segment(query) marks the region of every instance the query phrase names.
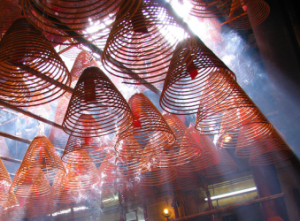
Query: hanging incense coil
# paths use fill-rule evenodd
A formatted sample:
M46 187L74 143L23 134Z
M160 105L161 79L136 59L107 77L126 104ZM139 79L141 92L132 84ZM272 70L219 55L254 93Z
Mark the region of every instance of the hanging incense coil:
M215 154L217 154L220 161L218 164L215 164L199 171L197 172L201 175L208 177L212 177L223 176L227 174L232 173L236 171L238 166L237 165L235 162L225 149L221 149L215 152Z
M251 122L260 122L262 123L267 121L253 102L242 89L237 83L229 85L231 91L231 94L224 100L220 102L211 108L203 111L203 108L199 107L196 120L196 129L200 131L203 134L216 134L222 131L231 130Z
M250 155L252 151L253 146L257 141L260 138L266 137L272 134L274 129L272 125L270 123L266 122L259 122L261 121L255 122L256 121L249 123L242 126L238 128L233 129L229 129L223 132L221 132L221 134L217 142L217 145L222 148L234 148L236 149L235 154L237 157L242 158L248 158Z
M52 213L54 208L54 196L51 187L48 182L45 176L42 173L42 176L36 177L29 191L29 193L24 206L24 211L25 217L29 218L29 219L34 217L41 216L45 215L49 213ZM38 190L43 189L42 193Z
M25 197L28 196L28 192L30 187L33 183L34 179L41 176L46 176L46 177L50 184L52 184L56 175L60 171L65 172L65 169L59 156L56 152L53 146L48 139L44 136L36 136L32 141L27 150L24 157L22 162L15 176L12 184L12 188L16 195L17 196Z
M108 28L114 19L110 16L115 14L119 9L120 5L124 5L124 14L137 4L140 4L140 1L125 1L121 0L113 1L94 0L72 1L64 0L60 1L56 0L45 1L37 0L32 1L28 0L24 0L22 5L26 18L39 29L49 35L48 40L57 44L77 44L82 43L77 37L83 37L90 41L100 40L108 35Z
M202 153L200 147L191 135L184 124L177 115L166 113L162 115L172 130L176 138L175 143L168 149L163 151L163 155L159 157L161 161L161 166L169 165L176 166L180 166L188 163L195 159L200 157Z
M21 9L16 2L7 0L5 0L1 2L0 9L1 13L0 18L0 38L2 38L2 37L14 21L19 18L22 17L21 13Z
M124 83L137 84L144 84L144 80L150 83L154 83L163 81L170 65L170 57L174 54L174 49L179 42L189 36L177 23L174 17L172 17L159 1L143 1L141 5L136 5L135 12L131 9L126 13L117 13L120 20L116 20L113 25L105 46L102 57L102 62L106 70L111 74L124 79ZM196 45L196 41L193 37L192 40L183 42L187 47ZM138 80L132 74L133 72L138 75L140 79ZM184 51L184 55L187 55L188 51Z
M221 17L222 16L228 15L231 7L231 0L207 0L209 1L203 0L190 0L189 2L191 3L193 7L191 9L190 14L193 16L201 18Z
M195 48L183 46L177 47L178 52L173 55L168 73L164 85L160 100L160 104L163 109L170 113L179 114L192 114L197 113L200 105L202 111L208 109L217 104L229 96L232 91L231 84L235 84L235 76L218 57L203 44L200 41ZM186 51L190 51L191 56L187 57L185 56ZM185 59L185 64L180 64L184 61Z
M36 30L24 17L15 21L8 30L0 43L0 55L1 90L0 95L1 99L16 106L32 106L47 103L58 98L65 93L64 87L70 85L71 81L70 75L65 65L50 43L46 42L40 31Z
M89 67L84 70L78 81L73 93L62 125L66 133L73 135L71 136L86 137L96 137L105 135L116 132L121 133L129 128L133 120L133 116L129 106L124 98L107 76L97 67Z
M238 30L245 30L253 28L257 26L263 22L268 16L270 12L270 8L268 4L263 0L233 0L232 3L231 9L229 14L228 21L229 25Z
M84 150L87 154L84 155L89 159L93 159L91 160L96 164L102 163L104 160L108 151L112 149L113 149L114 145L113 145L112 141L110 141L108 137L104 136L100 137L78 137L70 136L66 145L64 152L62 156L62 160L63 162L67 162L75 164L79 162L85 164L83 163L88 163L90 162L86 158L78 159L78 157L72 153L77 151Z
M70 73L72 77L72 87L75 87L77 81L83 72L86 68L94 66L94 67L98 67L98 65L96 61L93 57L93 56L90 52L83 50L78 54L78 55L70 72Z
M251 165L257 166L261 166L265 165L274 164L288 159L294 155L293 151L275 129L274 129L271 135L262 137L257 140L252 147L252 151L251 152L249 161Z
M115 147L117 151L122 153L122 145L123 139L130 139L130 136L133 136L139 144L143 151L150 141L152 147L148 146L147 152L144 151L145 156L155 155L156 154L163 151L165 149L167 149L174 143L175 139L174 135L171 129L161 114L149 99L145 95L140 93L135 93L137 94L132 95L128 102L132 111L134 118L133 124L128 130L121 134L119 134L118 140ZM137 147L135 142L123 141L127 143L127 150L133 150ZM141 156L137 155L132 157L138 158Z
M9 191L8 196L4 205L4 211L3 209L0 213L0 219L1 221L12 220L19 220L23 219L23 211L19 204L15 195L12 191Z
M1 179L0 186L0 190L1 188L0 195L0 214L2 210L5 209L6 204L10 193L11 179L1 159L0 160L0 181Z

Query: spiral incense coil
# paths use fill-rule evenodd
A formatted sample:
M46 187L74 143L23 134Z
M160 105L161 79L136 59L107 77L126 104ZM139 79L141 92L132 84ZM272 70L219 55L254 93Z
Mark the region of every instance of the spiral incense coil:
M191 123L188 129L191 135L196 141L202 150L202 153L200 157L196 157L188 164L182 167L177 168L180 171L184 171L188 172L197 171L216 165L220 163L220 159L218 154L217 153L218 150L212 141L207 135L203 135L198 132L195 128L193 124Z
M93 0L72 1L64 0L51 0L47 1L37 0L24 0L22 6L24 12L27 19L39 29L43 31L49 35L48 40L54 43L61 44L78 44L83 42L77 41L78 37L83 37L91 41L99 40L106 37L108 34L107 28L114 18L111 18L111 14L114 17L120 6L124 6L124 13L128 11L138 3L140 5L140 0L136 1L114 0L116 1ZM72 40L68 39L72 36ZM68 42L65 42L67 38Z
M217 154L220 161L219 163L208 167L197 172L201 175L208 177L212 177L223 176L230 173L235 172L237 168L237 164L235 162L225 149L221 149L215 152L215 154Z
M0 195L0 214L2 210L5 209L6 202L8 199L10 191L9 190L12 182L7 170L6 169L1 159L0 160L0 181L1 179L0 186L0 190L1 188Z
M216 134L220 132L220 130L226 131L227 129L231 130L251 122L266 122L266 120L253 102L242 89L237 83L229 85L232 89L231 94L227 98L208 110L204 110L200 107L197 114L196 123L196 129L199 130L203 134Z
M241 126L241 127L230 130L224 131L220 136L217 142L217 145L222 148L235 148L235 155L240 158L247 158L250 156L253 146L257 141L260 138L266 137L272 134L274 129L272 125L270 123L266 122L251 122L251 123Z
M29 191L29 194L26 200L26 202L24 206L24 211L25 217L30 218L36 217L38 216L42 216L53 212L54 207L54 196L51 187L48 182L45 176L42 173L42 176L37 177L34 181ZM40 191L41 187L42 187L44 191L42 195Z
M268 16L270 12L270 8L268 4L263 0L233 0L232 2L232 6L229 14L228 21L229 25L238 30L245 30L253 28L257 26L263 22Z
M132 111L134 118L133 124L128 130L121 134L119 134L118 140L115 146L117 151L121 151L123 139L133 136L137 141L140 145L143 150L145 149L146 145L150 142L151 144L143 154L146 156L154 155L161 152L166 149L167 149L174 143L175 139L174 135L171 129L161 114L149 99L145 95L140 93L135 93L137 94L132 95L128 102ZM127 149L136 149L136 142L131 143L127 142ZM136 155L136 158L139 158L139 155Z
M21 9L17 4L16 2L7 0L5 0L1 2L0 9L1 13L0 18L0 40L2 37L11 25L15 20L22 17L21 13Z
M58 98L66 92L62 89L65 85L69 86L71 82L71 77L65 65L50 43L46 42L40 31L36 30L24 17L15 21L10 27L3 38L0 43L0 81L2 82L0 85L1 89L0 94L1 99L17 106L32 106L47 103ZM41 98L40 94L44 96Z
M228 15L231 7L231 0L190 0L189 2L191 3L193 7L191 9L190 14L193 16L201 18L221 17L222 16Z
M102 58L102 62L106 70L111 74L124 79L124 83L137 84L145 84L140 80L132 79L132 71L142 79L147 80L147 82L152 83L163 81L170 65L170 59L174 52L175 47L181 40L186 38L189 35L179 26L175 20L159 2L155 1L143 1L141 5L136 5L135 14L132 9L126 13L120 13L116 16L121 19L114 22L103 52ZM187 46L196 46L196 39L192 37L192 40L183 42ZM184 55L189 52L186 50Z
M129 135L131 136L126 137L120 141L117 147L118 152L119 154L122 158L133 159L138 159L142 157L142 151L143 151L141 147L137 141L134 137L135 136Z
M164 155L161 159L162 167L166 163L173 166L178 166L189 163L191 161L195 159L193 158L198 158L202 155L202 151L200 147L192 136L188 131L187 128L177 115L166 113L164 113L163 116L166 121L172 130L176 138L175 142L169 149L164 151Z
M274 164L288 159L294 155L293 151L275 129L274 128L271 135L262 137L257 140L254 144L251 152L249 161L251 165L257 166L261 166L265 165Z
M232 87L229 86L235 83L235 76L218 57L202 43L198 43L198 45L194 48L181 45L181 47L177 47L178 51L174 53L164 85L160 100L160 104L163 109L170 113L179 114L196 114L200 105L202 112L217 104L229 96L232 91ZM191 56L185 57L186 51L190 51Z
M121 133L129 128L133 120L133 116L129 106L124 98L107 76L97 67L89 67L84 70L78 81L70 100L66 114L62 125L66 133L79 137L95 137L107 135L116 132Z
M17 196L28 196L29 187L33 184L33 182L36 177L45 176L51 185L56 175L60 171L65 172L65 169L59 156L56 152L53 146L48 139L44 136L36 136L32 141L28 148L26 153L20 166L14 178L13 182L12 187L16 193Z
M62 156L62 161L64 162L68 162L72 164L83 163L81 164L90 163L89 159L93 159L91 160L96 164L102 163L104 160L108 151L114 147L113 143L109 140L109 138L104 136L100 137L83 137L85 138L70 136L66 145L64 152ZM75 151L80 151L80 150L84 150L87 154L84 154L88 159L82 156L84 158L78 159L77 155L71 154Z
M94 66L94 67L98 67L98 65L96 61L93 57L93 56L90 52L83 50L77 55L76 59L70 73L71 73L72 79L72 87L75 87L77 81L83 72L86 68Z
M0 219L1 221L14 220L19 220L23 219L23 211L21 207L19 205L17 199L15 195L12 191L9 191L8 196L5 203L4 208L5 209L0 212Z

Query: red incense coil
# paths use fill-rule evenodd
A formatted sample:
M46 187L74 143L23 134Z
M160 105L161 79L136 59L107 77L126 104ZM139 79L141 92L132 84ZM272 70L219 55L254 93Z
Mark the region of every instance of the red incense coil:
M21 9L15 1L13 1L5 0L1 2L0 9L1 13L0 18L1 21L0 26L0 39L4 35L6 31L16 19L17 19L23 16L21 14Z
M86 68L94 66L94 67L98 67L98 65L96 61L93 57L93 56L90 52L83 50L78 54L78 55L70 72L70 73L72 77L72 87L75 87L77 81L83 72Z
M161 114L149 99L145 95L140 93L135 93L137 94L132 95L128 102L132 111L134 117L133 124L128 130L121 134L119 134L118 140L115 147L118 152L121 147L122 140L132 136L137 140L142 149L145 149L146 145L151 141L151 147L149 146L146 153L144 150L144 156L154 155L170 147L174 143L175 139L174 135L171 129ZM127 148L136 149L136 143L127 143ZM135 155L137 159L140 155ZM131 148L130 145L134 145Z
M65 85L69 86L71 82L71 77L65 65L50 43L46 42L40 31L36 30L24 17L15 21L8 30L0 43L0 54L1 90L0 95L3 100L17 106L32 106L47 103L63 95L65 91L60 85ZM43 94L43 99L39 96Z
M10 191L10 187L12 182L7 170L6 169L1 159L0 160L0 181L1 179L0 186L0 214L2 210L5 209L7 201L9 197Z
M27 196L30 186L32 185L35 178L44 175L47 179L51 185L56 175L60 171L65 172L65 169L59 156L56 152L53 146L48 139L44 136L36 136L32 141L28 148L26 153L20 166L14 178L12 186L13 190L15 191L17 196Z
M251 122L266 122L266 120L253 102L236 82L235 84L228 85L231 89L231 94L224 100L207 110L204 110L200 107L197 114L196 123L196 129L199 130L203 134L215 134L220 132L221 129L225 131L229 129L231 130Z
M116 20L113 25L109 36L106 43L102 57L102 62L106 70L111 74L124 79L124 83L137 84L145 84L141 79L147 80L150 84L163 81L169 68L171 57L177 44L188 35L177 23L173 16L172 17L159 1L143 1L141 5L136 4L135 13L129 11L126 13L118 13L120 20ZM185 41L186 46L196 45L196 41L194 38L189 41ZM132 72L137 73L140 79L131 79ZM188 50L183 53L188 53Z
M178 166L189 163L196 158L200 158L202 151L197 143L193 137L189 132L184 124L177 115L166 113L162 115L172 130L176 138L175 143L168 149L164 151L161 160L161 166L165 166L166 162L169 165Z
M235 83L235 76L218 57L201 42L195 47L191 47L183 44L177 46L177 50L173 55L168 73L164 85L160 100L160 104L163 109L170 113L179 114L192 114L197 113L200 105L202 111L210 108L228 97L232 91L230 85ZM182 65L182 62L192 61L193 65ZM190 57L185 55L188 50ZM195 70L197 70L197 75L193 75Z
M208 177L212 177L223 176L230 173L235 172L238 166L237 165L235 162L225 149L221 149L215 152L214 153L219 156L218 157L220 160L218 164L215 164L208 167L199 171L198 173L201 175Z
M229 14L228 21L229 25L238 30L244 30L253 28L257 26L263 22L268 16L270 12L270 8L268 4L263 0L233 0L232 3L231 9Z
M105 74L97 67L89 67L84 70L78 81L73 93L62 125L66 133L73 135L71 136L86 137L96 137L105 135L116 132L121 133L129 128L133 120L133 116L129 106L124 98L115 86Z
M273 127L270 123L266 122L259 122L261 121L255 122L256 121L249 123L237 128L230 130L229 128L227 131L221 132L221 134L216 144L222 148L234 148L236 149L235 154L237 157L242 158L247 158L250 156L253 146L257 141L260 138L268 136L273 133L274 128Z
M24 0L22 5L26 18L39 29L47 33L49 42L50 41L57 44L77 44L81 43L77 37L83 37L91 41L100 40L108 36L107 27L113 21L120 6L122 3L124 6L124 13L128 11L138 3L139 5L141 1L132 1L118 0L114 1L94 0L71 1L65 0L51 0L47 1L35 0L32 1L28 0ZM113 14L113 18L109 17ZM52 23L54 19L56 23Z
M191 15L196 17L203 18L219 17L221 16L228 15L231 7L231 0L205 0L190 0L190 2L192 5L193 6L190 12Z
M80 160L82 164L89 162L88 160L84 158L80 159L71 153L78 151L83 150L87 153L86 157L91 158L94 163L97 164L102 163L105 159L106 155L109 150L113 149L114 145L113 145L112 141L109 140L109 138L104 136L100 137L88 137L90 138L84 137L85 138L70 136L66 145L64 152L62 156L62 161L76 164Z
M52 213L54 208L54 196L51 188L44 174L41 174L41 176L35 178L35 179L29 191L29 194L26 200L26 202L24 206L24 213L25 217L30 219L36 217L45 215L49 213ZM40 192L41 186L43 189L43 193Z
M286 160L292 157L294 154L292 150L284 140L275 129L274 129L270 135L259 138L252 146L252 150L250 154L250 158L249 161L251 165L258 166L273 164Z

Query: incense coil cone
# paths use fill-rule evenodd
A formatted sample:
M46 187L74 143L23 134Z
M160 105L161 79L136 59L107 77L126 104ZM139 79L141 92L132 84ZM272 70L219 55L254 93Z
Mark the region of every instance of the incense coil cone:
M54 206L54 196L51 188L44 174L41 174L41 176L35 178L35 179L29 191L29 194L27 198L26 202L24 206L24 211L25 217L30 218L36 217L38 216L42 216L53 212ZM43 193L40 192L41 187L43 187Z
M50 43L46 42L40 31L36 30L24 17L15 21L6 32L0 43L0 54L1 90L0 95L3 100L15 106L34 106L50 102L58 98L66 92L62 87L71 85L71 77L64 63ZM39 96L43 94L43 99Z
M52 184L55 178L56 174L60 171L65 172L65 169L59 156L56 152L53 146L48 139L44 136L36 136L32 141L28 148L26 153L20 166L14 178L13 182L12 187L16 195L22 197L28 195L29 187L32 185L35 178L41 176L41 174L45 175L50 184Z
M149 83L155 83L163 81L169 68L170 58L174 54L174 49L178 43L188 35L177 23L175 19L168 12L159 2L151 1L143 1L141 5L136 4L136 7L131 9L126 13L119 13L117 17L121 18L114 22L103 52L102 61L105 69L111 74L124 79L124 83L135 84L144 84L146 79ZM196 41L193 37L191 41L185 41L186 46L196 45ZM138 75L141 79L132 79L132 72Z
M202 151L196 141L187 129L187 128L177 115L166 113L162 115L172 130L176 138L175 143L168 149L164 151L161 160L161 164L163 167L166 163L173 166L178 166L189 163L195 159L201 157Z
M193 7L191 9L190 14L193 16L203 18L219 17L221 16L228 15L231 7L231 0L207 0L209 1L201 0L191 0L190 3L191 3Z
M10 191L10 187L12 182L7 170L6 169L1 159L0 160L0 181L1 179L0 186L0 214L2 210L5 209L7 201L9 197Z
M215 164L199 171L197 172L201 175L203 175L207 177L212 177L223 176L227 174L232 173L236 171L238 166L237 165L235 162L225 149L221 149L215 152L215 154L217 154L220 161L218 164Z
M129 135L131 136L126 137L120 141L120 142L117 147L117 149L120 157L121 156L122 158L133 159L140 159L142 156L142 151L143 151L141 147L137 141L134 137L135 136Z
M94 67L98 67L98 65L96 61L93 57L93 56L90 52L83 50L78 54L78 55L70 72L70 73L72 77L72 87L76 87L75 86L79 78L83 72L86 68L94 66Z
M235 155L240 158L247 158L250 156L253 146L257 141L260 138L268 136L272 134L274 129L274 128L270 123L266 122L259 122L261 121L255 122L255 121L244 125L238 128L221 132L221 134L217 142L217 146L221 147L222 148L235 148Z
M231 94L232 90L231 84L235 84L235 76L218 57L202 43L198 43L197 47L187 47L184 45L179 45L172 58L170 66L164 85L160 100L160 106L167 112L175 114L196 114L200 106L202 111L204 111L219 103ZM190 56L185 56L186 51L189 51Z
M20 9L16 2L4 0L5 1L1 2L0 8L1 12L0 19L1 23L0 24L0 33L1 37L0 38L4 35L6 31L11 25L15 20L21 17L21 7Z
M75 163L73 164L79 163L79 161L84 164L85 163L90 162L85 158L80 159L71 153L78 151L83 150L87 153L86 157L91 158L94 163L97 164L102 163L105 159L106 155L109 150L113 149L114 145L113 145L112 141L110 141L108 137L102 136L104 137L83 137L85 138L70 136L66 145L64 152L62 156L62 161L64 162Z
M195 128L203 134L216 134L223 130L223 131L230 130L234 129L251 122L266 122L266 120L253 102L242 89L237 83L229 85L232 89L231 94L227 98L211 108L207 110L204 110L200 107L198 111L196 120L196 124Z
M179 171L185 170L188 172L194 171L198 171L212 166L220 163L220 159L218 154L217 153L218 149L217 148L214 144L209 137L210 136L200 134L195 128L193 124L191 123L188 129L188 130L192 136L196 141L202 150L202 155L199 157L197 157L192 161L184 167L179 167Z
M262 137L257 140L254 144L250 155L249 162L252 165L257 166L261 166L265 165L274 164L288 159L294 155L293 151L279 134L274 128L271 135Z
M19 205L16 197L12 191L9 191L7 200L6 201L4 207L4 211L3 209L1 213L0 211L0 219L1 221L14 220L19 220L23 219L23 210Z
M175 141L175 137L171 129L165 120L162 115L152 103L145 95L140 93L135 93L137 94L132 95L128 102L132 111L134 117L133 124L128 130L118 136L118 140L115 147L118 152L122 146L122 140L128 137L133 136L139 144L143 151L150 141L151 145L147 148L147 152L144 151L144 156L148 156L157 154L170 147ZM135 149L136 147L135 143L127 143L127 148ZM140 155L136 155L137 159ZM130 145L134 145L131 148Z
M83 43L78 41L78 37L83 37L91 41L100 40L106 37L108 34L107 30L109 26L107 24L112 22L114 18L110 18L110 15L116 16L116 12L118 11L121 4L124 4L128 10L134 6L135 1L130 1L118 0L114 1L94 0L71 1L65 0L52 0L46 1L36 0L32 1L28 0L24 0L22 6L24 12L27 19L40 30L45 32L49 41L58 44L70 44L68 45ZM104 22L101 25L100 22Z
M263 0L233 0L232 3L231 9L229 14L228 21L229 25L238 30L245 30L253 28L257 26L263 22L268 16L270 12L270 8L268 4Z
M115 86L105 74L97 67L90 67L85 69L78 81L71 98L65 116L64 120L62 125L66 133L79 137L95 137L102 136L117 132L121 133L129 128L133 120L133 116L129 106L124 98Z

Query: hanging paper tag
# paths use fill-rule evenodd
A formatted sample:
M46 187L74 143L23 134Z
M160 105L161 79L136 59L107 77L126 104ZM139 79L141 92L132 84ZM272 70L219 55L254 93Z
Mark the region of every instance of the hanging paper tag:
M137 127L141 128L141 126L140 117L138 116L136 116L133 122L133 127Z
M189 57L186 62L187 67L187 71L188 71L192 80L194 80L198 74L197 68L193 61L191 61L191 57Z

